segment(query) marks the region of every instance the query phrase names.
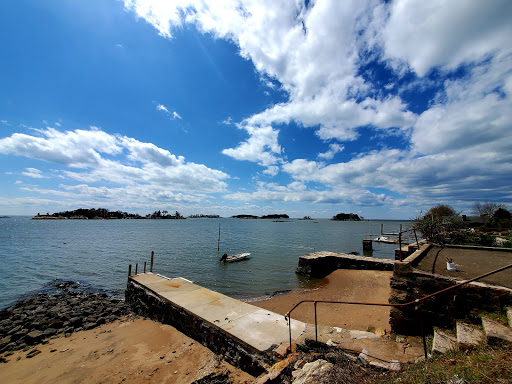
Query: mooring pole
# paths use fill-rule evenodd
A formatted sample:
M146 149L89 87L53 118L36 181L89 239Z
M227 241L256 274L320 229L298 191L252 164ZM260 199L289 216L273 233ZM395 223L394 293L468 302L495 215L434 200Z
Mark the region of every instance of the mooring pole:
M135 275L139 274L138 273L138 263L136 263L135 270Z
M220 223L219 223L218 238L218 252L220 252Z
M144 262L144 273L146 273L146 262Z
M400 231L399 233L399 258L401 263L402 261L402 244L401 246L402 242L401 237L402 233Z
M132 266L133 265L129 264L128 275L129 278L131 276L131 272Z
M150 270L150 272L153 272L154 255L154 251L152 251L151 254Z

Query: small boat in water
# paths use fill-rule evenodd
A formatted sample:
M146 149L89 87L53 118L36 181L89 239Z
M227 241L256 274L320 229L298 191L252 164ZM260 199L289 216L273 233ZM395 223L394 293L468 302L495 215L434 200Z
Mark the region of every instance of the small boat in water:
M385 236L381 236L383 235L376 237L376 238L372 240L376 242L387 243L398 243L398 241L394 239L391 239Z
M249 259L250 253L241 253L239 254L234 254L236 255L229 256L226 254L223 255L219 260L219 261L228 262L235 262L244 260Z

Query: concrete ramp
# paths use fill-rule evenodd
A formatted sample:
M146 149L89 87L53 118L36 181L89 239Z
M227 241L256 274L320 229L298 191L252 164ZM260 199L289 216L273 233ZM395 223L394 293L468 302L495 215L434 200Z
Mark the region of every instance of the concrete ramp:
M137 313L174 326L184 333L200 342L217 353L223 354L230 362L253 374L259 374L279 359L278 349L283 350L289 343L289 326L283 316L237 300L195 284L183 278L170 279L153 273L145 273L129 277L126 293L126 300ZM299 337L306 331L306 324L292 319L292 340Z

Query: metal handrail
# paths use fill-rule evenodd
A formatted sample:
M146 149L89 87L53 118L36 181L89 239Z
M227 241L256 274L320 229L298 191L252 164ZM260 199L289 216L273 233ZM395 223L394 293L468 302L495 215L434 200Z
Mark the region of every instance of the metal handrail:
M347 301L314 300L303 300L299 302L289 311L284 315L289 327L289 351L291 352L292 345L291 326L291 312L304 303L314 303L315 325L315 341L318 342L317 311L317 303L343 304L375 306L394 307L406 307L412 305L419 305L416 309L421 311L419 304L423 301L450 290L459 288L470 283L502 271L511 268L512 264L508 265L471 279L454 285L406 303L391 304L389 303L371 303ZM425 338L421 314L419 317L424 349L425 358L427 358L427 354Z

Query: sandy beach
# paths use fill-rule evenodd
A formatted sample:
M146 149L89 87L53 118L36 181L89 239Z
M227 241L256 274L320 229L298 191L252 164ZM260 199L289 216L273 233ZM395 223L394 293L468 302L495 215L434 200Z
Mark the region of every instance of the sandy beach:
M0 365L0 375L3 383L191 383L208 375L228 379L234 383L252 383L253 377L228 363L205 347L170 326L139 318L124 321L120 320L89 330L72 333L70 337L61 336L27 351L18 351L6 357L7 362ZM283 314L292 308L298 301L310 299L323 300L344 300L387 303L389 293L389 279L392 272L338 270L324 279L318 288L293 292L252 304ZM363 330L371 327L389 330L388 318L389 308L322 304L318 308L318 320L320 324ZM312 323L314 319L312 304L306 304L294 311L293 318ZM30 353L35 356L27 358ZM41 352L30 352L34 349Z
M303 300L323 300L383 303L388 303L390 292L389 282L392 272L380 271L348 270L337 270L322 280L319 288L308 290L302 290L281 295L268 300L251 303L255 305L283 315L289 311L294 305ZM366 330L371 327L390 331L389 318L389 307L384 307L353 305L327 304L319 303L317 307L317 318L319 324L357 330ZM314 323L314 312L313 303L304 303L292 312L292 318L309 323Z

